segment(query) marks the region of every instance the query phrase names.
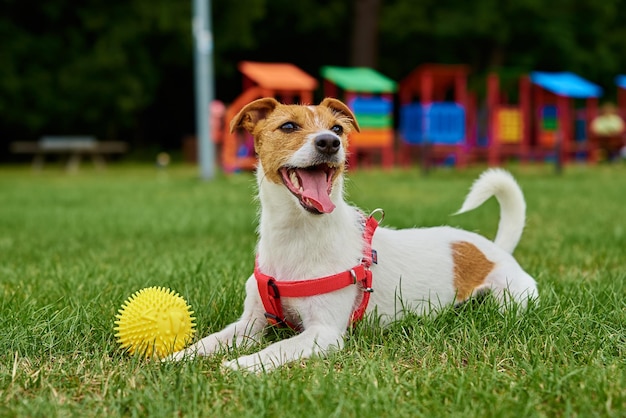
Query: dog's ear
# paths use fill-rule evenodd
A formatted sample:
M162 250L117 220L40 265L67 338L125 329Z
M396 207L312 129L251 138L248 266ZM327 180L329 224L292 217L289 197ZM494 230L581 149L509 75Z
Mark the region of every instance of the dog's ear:
M233 133L238 128L242 127L251 133L258 122L268 116L279 104L279 102L273 98L268 97L266 98L258 99L246 105L230 122L230 132Z
M327 107L336 113L342 114L347 117L354 128L358 132L360 132L360 128L356 119L353 113L346 104L341 101L337 99L331 98L325 98L319 105Z

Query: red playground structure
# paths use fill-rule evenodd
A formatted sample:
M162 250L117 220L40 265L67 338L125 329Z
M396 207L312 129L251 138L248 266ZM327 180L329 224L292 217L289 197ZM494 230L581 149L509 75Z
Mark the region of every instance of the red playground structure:
M237 113L247 104L256 99L269 96L274 96L284 103L295 103L298 98L300 103L313 104L313 93L318 85L317 80L292 64L286 63L266 63L243 61L238 67L243 76L243 91L232 103L228 108L225 115L227 125ZM222 143L221 161L224 172L232 172L240 170L253 170L257 162L254 150L253 141L250 135L240 130L231 134L227 126L224 132Z
M516 157L523 159L528 158L530 151L531 121L530 78L526 75L520 77L517 81L517 104L510 103L502 89L500 76L493 72L488 75L487 82L487 136L488 158L489 165L494 166L500 164L503 158Z
M402 80L399 87L400 113L400 134L401 140L400 153L402 161L405 165L410 162L411 146L415 145L419 146L421 163L428 165L432 160L453 158L453 162L459 166L465 166L470 124L468 120L469 95L467 89L469 67L464 65L451 65L425 64L418 67Z
M535 141L533 148L534 157L541 157L547 155L554 155L560 162L567 163L576 155L584 154L591 163L596 155L592 142L588 140L588 131L589 121L597 114L598 106L598 98L602 93L601 87L573 73L567 72L556 73L538 72L532 72L530 78L533 85L533 104L535 111ZM583 116L581 120L584 124L582 131L585 135L577 141L575 129L576 116L575 99L585 99L586 107L580 112Z
M331 97L342 98L354 113L360 127L360 132L353 132L350 136L349 164L353 167L357 166L361 157L368 163L376 152L380 154L382 166L389 169L394 163L394 144L395 134L393 120L393 95L398 85L392 80L370 68L362 67L344 67L324 66L321 71L324 82L324 95Z

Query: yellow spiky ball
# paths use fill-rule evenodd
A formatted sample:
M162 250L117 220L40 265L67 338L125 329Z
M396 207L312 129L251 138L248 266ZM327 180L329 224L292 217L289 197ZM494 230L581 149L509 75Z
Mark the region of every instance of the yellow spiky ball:
M164 358L168 355L181 350L190 342L195 330L195 317L192 317L193 312L188 304L178 293L162 287L148 287L136 292L126 300L116 315L115 328L117 338L122 348L133 354L137 353L146 357Z

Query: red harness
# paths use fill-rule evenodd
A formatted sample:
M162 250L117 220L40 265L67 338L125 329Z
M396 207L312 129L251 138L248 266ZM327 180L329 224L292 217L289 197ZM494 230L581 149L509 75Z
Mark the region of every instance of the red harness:
M359 305L354 311L351 317L351 325L363 318L372 290L372 274L370 267L372 263L377 263L377 256L371 245L374 232L380 222L373 216L378 210L364 220L363 237L365 244L362 260L359 264L347 271L333 275L314 279L298 281L278 281L260 271L257 260L255 264L254 275L256 279L260 296L266 312L265 316L270 324L282 327L287 326L298 331L297 326L287 321L283 313L280 297L305 297L328 293L353 285L359 284L363 290L363 296Z

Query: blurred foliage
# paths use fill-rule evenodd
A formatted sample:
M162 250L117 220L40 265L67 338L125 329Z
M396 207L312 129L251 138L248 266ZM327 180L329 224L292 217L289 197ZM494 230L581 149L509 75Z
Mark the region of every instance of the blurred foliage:
M0 0L0 136L5 144L15 139L33 139L42 134L86 133L109 139L126 139L137 145L157 144L163 147L179 147L181 137L194 131L193 56L191 29L192 1L134 0L105 2L101 0L49 0L35 4L17 0ZM378 69L398 81L419 64L429 62L470 64L477 81L490 69L573 71L602 85L609 96L614 95L613 77L626 70L626 0L558 0L548 3L538 0L478 0L470 2L458 0L383 0L379 20ZM318 78L321 65L349 65L350 36L354 22L353 2L332 0L212 0L214 54L217 98L229 102L241 91L241 78L235 65L243 59L292 62Z
M411 70L416 61L466 63L470 65L475 73L482 74L489 69L512 67L525 71L535 70L554 71L573 71L614 91L613 79L617 73L626 72L626 0L609 0L600 2L593 0L557 0L548 3L538 0L480 0L469 2L454 0L421 0L419 8L409 0L386 0L381 20L381 39L384 50L396 55L404 48L415 59L395 60L381 60L381 68L386 65L388 72L399 76Z
M0 53L0 112L3 126L15 129L23 128L26 134L51 129L62 132L97 130L100 134L116 137L119 129L131 126L140 112L152 103L159 84L163 78L163 68L186 65L191 51L189 20L180 18L191 14L187 2L153 2L138 0L113 3L95 0L76 3L69 0L57 0L38 3L35 8L31 3L15 0L4 0L0 14L0 38L2 42Z

